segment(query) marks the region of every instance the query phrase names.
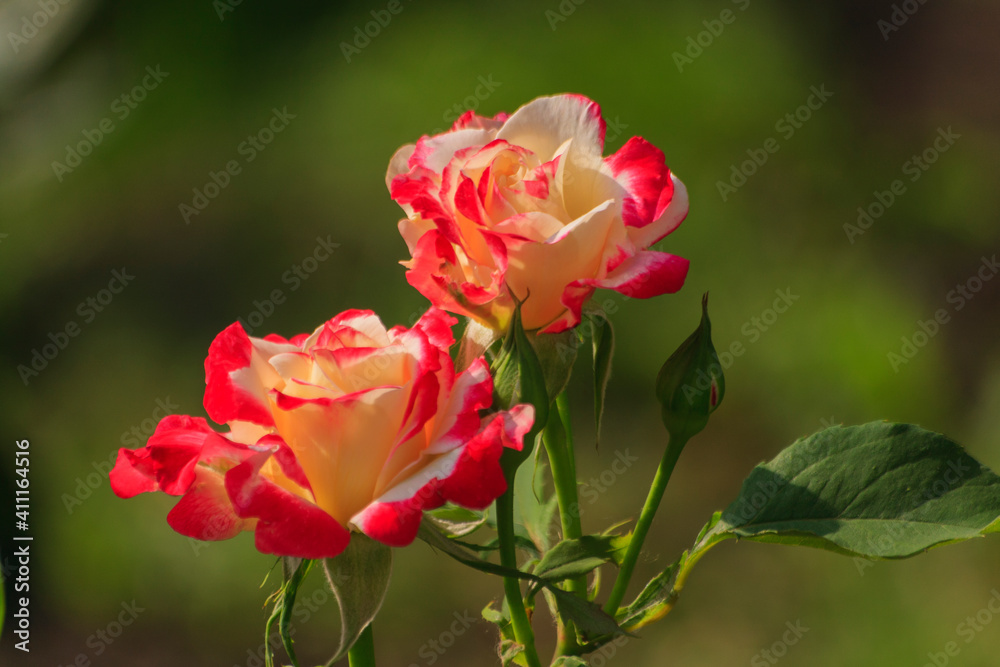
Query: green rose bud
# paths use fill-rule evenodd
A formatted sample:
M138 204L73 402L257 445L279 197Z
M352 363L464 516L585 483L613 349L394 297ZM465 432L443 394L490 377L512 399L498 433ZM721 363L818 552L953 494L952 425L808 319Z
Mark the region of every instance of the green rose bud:
M656 395L662 406L662 419L672 439L688 439L704 429L710 415L722 401L726 389L722 367L711 339L711 325L707 310L708 293L704 294L702 302L703 311L700 325L665 362L657 377Z

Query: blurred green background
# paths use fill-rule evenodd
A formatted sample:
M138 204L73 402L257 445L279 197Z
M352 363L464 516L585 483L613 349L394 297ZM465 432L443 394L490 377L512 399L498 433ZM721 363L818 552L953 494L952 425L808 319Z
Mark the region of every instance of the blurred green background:
M681 460L637 574L649 577L674 559L712 512L728 504L751 466L825 424L891 418L950 434L993 469L1000 469L1000 280L984 281L970 298L949 296L998 251L1000 120L1000 6L987 0L884 2L651 2L580 0L464 4L410 0L366 43L357 36L388 4L312 2L0 1L0 340L0 555L11 561L14 440L31 439L32 654L14 652L8 627L0 647L1 664L185 665L255 665L272 581L259 587L274 560L254 552L250 536L205 546L173 533L164 520L173 500L158 494L121 502L109 490L105 473L117 447L142 444L163 408L202 416L203 359L216 332L260 308L267 317L255 333L299 334L347 307L374 308L387 323L407 323L428 304L402 278L406 249L394 226L401 213L384 189L384 168L396 147L447 125L465 107L492 115L544 94L573 90L599 101L609 122L608 153L637 133L660 147L691 193L691 216L659 247L692 260L688 283L678 295L641 302L615 298L618 347L601 452L594 451L588 368L580 364L573 396L586 529L595 531L638 511L665 439L650 389L659 364L696 325L701 293L710 289L716 346L744 345L727 369L727 402ZM827 552L728 542L701 563L674 614L592 665L762 665L789 622L810 628L779 660L785 665L923 665L953 640L961 650L948 664L997 665L1000 622L982 625L967 644L956 626L983 609L1000 583L1000 542L994 538L937 550L915 559L866 567ZM464 570L420 543L397 551L393 584L375 630L380 665L495 665L493 628L480 620L452 636L452 622L500 597L500 582ZM337 617L320 587L296 634L304 661L325 660ZM771 136L780 148L724 201L718 186ZM187 225L181 210L232 159L241 169ZM906 189L860 236L844 231L898 178ZM888 362L939 308L950 318L904 365ZM949 128L959 136L915 182L904 165ZM72 322L80 330L36 376L17 371ZM834 94L790 134L781 120L807 102L813 85ZM268 125L276 108L295 116L261 151L242 143ZM340 246L297 283L288 277L316 248L319 237ZM132 601L143 611L110 644L99 637ZM783 315L770 316L777 289L799 297ZM114 270L135 276L119 295L105 292ZM640 459L621 476L609 473L617 452ZM544 647L551 646L552 626L542 614L535 620ZM263 302L278 288L286 300L271 310ZM79 162L66 153L84 141Z

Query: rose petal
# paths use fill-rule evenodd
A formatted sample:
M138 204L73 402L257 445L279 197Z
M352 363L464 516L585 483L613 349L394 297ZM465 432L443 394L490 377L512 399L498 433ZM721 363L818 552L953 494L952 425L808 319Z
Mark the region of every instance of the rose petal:
M205 408L211 418L218 423L224 423L234 420L244 420L266 426L273 424L267 399L267 391L280 381L280 377L267 363L238 321L223 330L212 343L205 364L207 386L204 401ZM260 340L263 345L279 348L286 347L288 352L295 351L292 345L285 346Z
M301 399L275 394L277 429L295 455L310 482L317 505L344 524L373 498L380 473L397 440L408 399L408 388L382 387L349 394L336 399Z
M466 148L480 146L484 146L495 138L496 131L487 129L462 129L431 136L424 136L417 143L414 151L409 158L409 168L422 167L440 175L456 151Z
M137 450L120 449L114 468L109 472L109 479L112 490L119 498L130 498L141 493L159 490L155 477L155 464L152 460L149 450L145 447Z
M436 454L445 453L464 444L476 433L480 426L479 411L489 407L492 403L493 381L487 364L484 358L480 357L458 376L448 398L448 403L438 407L438 418L435 423L435 431L426 450L427 454Z
M658 203L665 189L672 191L672 182L662 151L640 137L633 137L615 153L604 160L604 166L627 193L622 201L622 218L626 226L644 228L656 218ZM670 191L665 195L669 202Z
M620 263L605 279L587 279L575 281L566 287L562 300L566 308L566 313L542 331L546 333L558 333L579 324L583 304L589 299L595 288L611 289L633 298L648 298L678 291L682 287L688 270L689 261L681 257L654 251L642 251Z
M568 139L573 139L570 157L574 153L600 156L603 150L606 127L598 104L580 95L566 94L536 99L521 107L507 120L497 134L496 138L505 140L512 144L529 149L544 162L553 158L558 148Z
M252 529L255 521L238 517L226 492L223 475L203 468L198 468L196 478L187 492L169 513L167 519L168 523L176 532L189 537L209 541L230 539L244 530Z
M672 187L663 190L658 201L654 221L642 228L629 228L627 231L630 239L637 247L648 248L662 239L677 228L687 216L689 206L688 193L684 184L671 172L670 176Z
M389 490L351 519L351 523L371 537L391 546L406 546L415 540L424 510L436 508L448 500L473 509L484 509L506 490L506 482L499 462L504 446L520 449L523 445L523 437L530 429L534 415L532 406L517 406L514 410L495 415L480 432L463 447L435 458L398 485Z
M582 277L598 277L602 269L602 256L600 252L613 237L613 231L616 220L613 202L608 201L595 208L542 243L508 243L508 265L506 280L511 292L523 302L521 313L524 328L529 330L547 326L565 310L562 297L567 285Z
M225 477L225 486L238 517L259 519L255 529L255 543L258 550L267 554L314 559L335 557L345 549L350 539L348 530L319 507L280 487L258 473L273 452L267 451L259 453L228 472Z

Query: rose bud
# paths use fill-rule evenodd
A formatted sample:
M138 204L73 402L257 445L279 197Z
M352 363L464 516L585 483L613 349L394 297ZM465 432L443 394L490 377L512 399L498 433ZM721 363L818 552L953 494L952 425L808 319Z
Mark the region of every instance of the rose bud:
M711 338L711 325L707 311L708 293L702 299L702 318L699 326L664 363L657 377L656 394L662 408L662 419L672 439L686 440L705 428L710 414L719 406L724 396L725 386L723 370Z

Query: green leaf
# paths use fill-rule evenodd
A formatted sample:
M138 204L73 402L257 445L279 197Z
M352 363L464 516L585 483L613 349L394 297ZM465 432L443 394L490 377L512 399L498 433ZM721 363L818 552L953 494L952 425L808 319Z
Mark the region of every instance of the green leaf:
M551 581L532 574L479 560L440 533L429 520L422 521L418 536L430 545L443 551L454 559L478 570L501 576L514 577L531 582L536 587L543 587L555 596L559 614L572 620L579 631L587 634L612 636L625 633L613 619L595 604L559 588Z
M494 381L494 389L498 399L494 404L500 407L507 407L520 403L529 403L535 407L535 417L533 427L525 437L523 450L519 451L505 448L501 461L508 482L514 478L514 473L522 462L531 456L536 438L546 423L549 411L550 401L544 373L538 357L522 327L519 304L515 311L500 351L491 367Z
M596 605L559 588L550 580L528 573L487 562L480 561L440 533L429 521L425 520L422 524L418 536L430 545L443 551L454 559L478 570L501 576L514 577L531 582L537 587L543 587L556 596L558 612L573 620L579 630L596 635L612 635L624 633L614 620Z
M523 652L524 647L516 642L513 627L509 615L509 610L504 601L501 610L494 609L492 602L482 609L481 615L485 620L498 626L501 640L498 653L503 665L524 664L517 661Z
M635 631L665 616L673 601L672 583L682 561L686 560L689 552L685 551L680 559L650 581L631 604L619 611L616 618L621 626L630 631Z
M554 661L551 667L587 667L587 662L581 658L576 656L561 656Z
M561 541L541 558L533 573L550 581L559 581L583 575L608 562L619 563L627 548L630 536L596 535L587 535L580 538Z
M522 474L515 479L515 506L520 518L520 523L533 544L533 552L539 555L551 548L551 528L558 512L558 500L554 493L550 493L546 488L546 475L541 474L547 466L543 463L538 463L535 470L536 474L530 476Z
M490 602L481 612L482 617L489 622L499 626L501 632L501 636L505 638L513 639L513 632L509 616L505 606L502 610L498 610L493 607L493 602Z
M607 388L610 378L615 342L614 330L610 321L604 317L595 315L590 318L591 323L593 350L593 367L596 439L599 444Z
M449 504L426 512L449 537L463 537L471 534L487 523L487 512L478 512L454 505Z
M599 594L601 589L602 574L600 569L593 570L593 576L590 584L588 587L588 600L595 601Z
M499 537L496 537L482 544L476 544L467 542L454 538L448 538L457 544L473 551L485 554L499 551ZM516 547L525 551L534 558L538 558L540 554L535 544L527 535L516 533L514 537L514 542ZM519 525L518 530L523 530Z
M442 551L454 559L476 570L500 576L514 577L530 581L541 581L536 576L486 561L481 560L454 540L449 539L431 522L425 518L422 522L417 536L432 547Z
M333 592L340 611L341 623L339 643L336 652L327 664L331 665L346 656L362 632L373 620L381 607L387 591L390 577L392 556L390 547L359 533L353 533L346 550L334 558L324 559L323 564L329 585Z
M524 646L509 639L502 639L499 648L499 655L502 667L509 667L513 665L520 667L528 667L529 664L524 653Z
M713 546L732 536L725 533L713 531L721 520L721 512L715 512L708 523L700 531L694 547L690 550L685 550L677 560L649 582L631 604L617 611L616 619L624 630L632 632L664 617L672 608L676 602L685 580L693 567Z
M771 461L756 467L744 483L739 497L722 514L719 522L702 536L702 544L732 536L751 540L821 548L844 554L881 559L909 557L937 545L965 540L993 531L1000 516L1000 477L969 456L960 446L944 436L913 425L875 422L859 426L830 428L794 443Z
M294 667L299 667L290 632L290 620L299 586L312 567L313 561L305 559L291 558L281 558L283 582L280 588L268 600L274 600L274 606L271 614L265 625L265 667L274 667L274 656L271 641L271 632L276 622L278 624L280 640Z
M540 368L545 381L546 391L549 397L558 396L568 385L580 345L579 334L576 330L571 329L560 333L540 333L539 331L525 332L525 339L533 348L538 359Z
M579 597L573 593L560 589L554 586L550 586L546 589L555 595L559 615L572 620L578 631L586 636L613 636L627 633L623 631L611 616L606 613L596 604Z

